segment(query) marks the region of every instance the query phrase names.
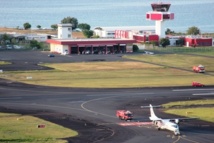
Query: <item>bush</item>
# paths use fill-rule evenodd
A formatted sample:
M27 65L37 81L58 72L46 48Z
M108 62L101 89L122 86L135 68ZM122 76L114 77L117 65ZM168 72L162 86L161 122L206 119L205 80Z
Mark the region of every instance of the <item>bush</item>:
M139 51L139 47L137 45L133 45L133 52L138 52Z
M34 48L41 49L42 45L41 47L41 43L35 40L31 40L30 43L30 47Z
M170 45L170 42L168 38L161 38L160 41L160 45L165 48L166 46Z

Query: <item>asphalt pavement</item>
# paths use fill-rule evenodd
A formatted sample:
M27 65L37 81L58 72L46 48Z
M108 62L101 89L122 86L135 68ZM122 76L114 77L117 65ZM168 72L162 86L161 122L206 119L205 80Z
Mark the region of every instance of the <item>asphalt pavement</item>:
M122 142L127 143L157 143L161 142L168 143L212 143L214 139L214 124L202 121L199 119L181 123L180 128L181 136L174 136L173 132L165 131L158 131L154 126L149 124L149 109L143 108L142 110L141 106L148 106L149 104L158 105L172 101L176 101L198 99L213 99L214 87L196 88L189 87L159 88L147 88L125 89L94 89L72 88L58 88L38 86L28 85L0 79L0 109L6 111L27 112L28 110L30 114L34 115L36 111L43 114L50 113L55 113L54 117L50 116L46 119L68 127L78 129L81 135L75 139L70 139L69 142L91 142L114 143ZM0 54L0 60L4 59L13 63L20 62L27 63L29 64L23 64L28 70L33 65L43 62L64 62L93 61L111 61L117 59L117 60L125 61L121 57L121 55L94 55L96 56L91 55L57 56L53 58L48 57L46 52L31 51L20 53L6 51L4 55ZM117 109L126 109L132 111L134 115L134 120L130 122L120 121L115 114ZM163 113L161 107L155 110L157 116L164 118L175 118L176 116ZM59 118L59 114L71 118L67 118L66 123L61 121L65 118ZM77 126L72 126L71 124L81 120ZM5 66L3 70L8 70ZM57 116L58 120L54 120ZM80 137L84 135L84 139ZM90 136L85 135L89 133Z

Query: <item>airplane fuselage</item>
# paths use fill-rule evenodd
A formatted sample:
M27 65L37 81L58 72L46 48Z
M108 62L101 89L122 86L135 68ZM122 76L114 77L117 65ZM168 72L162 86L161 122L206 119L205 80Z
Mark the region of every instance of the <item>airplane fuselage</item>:
M179 135L180 134L179 127L176 123L171 122L167 120L165 121L166 120L162 120L160 121L156 121L154 122L158 129L158 130L163 129L168 130L174 132L175 135Z

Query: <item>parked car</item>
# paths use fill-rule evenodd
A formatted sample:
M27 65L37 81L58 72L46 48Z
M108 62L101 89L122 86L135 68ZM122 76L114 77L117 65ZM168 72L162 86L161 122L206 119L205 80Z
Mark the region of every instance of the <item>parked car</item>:
M6 49L12 49L14 48L10 45L6 45Z
M55 57L55 55L53 54L49 54L48 57Z
M86 50L81 53L85 54L91 54L91 51L90 50Z
M21 49L21 47L17 45L13 45L13 48L16 49Z
M145 51L144 50L145 54L154 55L154 53L149 51Z

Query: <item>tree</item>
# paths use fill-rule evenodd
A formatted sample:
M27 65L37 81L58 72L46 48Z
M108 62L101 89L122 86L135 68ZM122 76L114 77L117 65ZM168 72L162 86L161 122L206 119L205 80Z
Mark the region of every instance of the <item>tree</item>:
M41 29L41 26L39 25L36 26L38 27L36 28Z
M89 38L93 36L93 31L91 30L83 30L83 33L85 37Z
M160 40L160 44L162 47L166 47L166 46L170 45L170 42L168 38L161 38Z
M194 26L189 28L188 27L187 34L190 35L196 35L200 34L200 29Z
M184 38L178 38L180 39L176 40L176 45L181 46L183 46L185 43Z
M1 35L0 41L1 39L1 44L6 44L11 43L12 37L7 34L2 34L4 35Z
M23 24L24 29L27 30L25 29L30 29L31 28L31 24L27 22Z
M30 47L35 48L36 47L38 49L42 48L41 47L41 45L38 41L34 40L31 40L30 43Z
M138 52L139 51L139 47L137 45L133 45L133 52Z
M82 31L85 30L90 30L90 28L91 28L89 24L85 23L80 23L79 25L78 23L78 29L79 27Z
M55 30L58 28L57 24L52 24L51 27L54 31Z
M78 25L78 20L74 17L67 17L63 19L62 18L61 23L66 24L70 23L71 25L72 23L72 30L76 29Z
M172 30L168 28L167 29L165 32L166 35L176 34L175 33L174 31L170 31Z

